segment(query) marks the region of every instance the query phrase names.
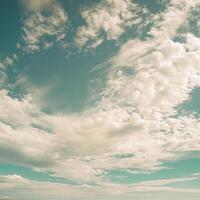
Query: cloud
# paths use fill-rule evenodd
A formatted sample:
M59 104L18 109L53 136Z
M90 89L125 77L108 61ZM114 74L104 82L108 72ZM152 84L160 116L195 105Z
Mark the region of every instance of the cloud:
M84 199L93 198L102 199L99 197L103 197L104 199L129 198L137 197L142 192L148 194L155 194L159 191L163 192L167 191L168 192L182 193L191 194L195 193L199 194L200 190L192 188L175 188L163 186L163 184L181 182L186 182L194 179L190 177L182 178L178 178L162 180L154 180L148 183L148 181L144 182L139 182L135 184L129 184L123 185L119 184L115 184L107 182L95 186L89 185L70 185L61 183L43 182L29 180L21 176L15 174L13 175L8 175L0 176L0 191L3 191L4 193L9 192L9 199L16 198L25 199L28 197L32 196L37 193L37 199L53 199L55 198L64 199L68 198L73 199Z
M168 38L174 35L178 30L181 27L185 24L191 14L191 12L195 7L199 5L200 1L198 0L197 1L193 0L188 1L184 0L176 1L178 0L171 0L171 1L165 12L161 12L157 15L155 16L156 20L157 18L155 26L152 27L149 33L153 37L162 39L163 38Z
M1 175L0 178L0 183L26 183L27 181L27 180L19 175L15 174L13 175Z
M145 5L143 6L132 1L128 0L118 1L104 0L95 6L86 9L82 9L81 15L85 22L85 25L78 27L76 35L75 42L76 46L80 48L95 48L101 44L105 40L118 40L119 37L124 34L127 30L131 28L133 36L132 37L140 38L145 35L145 28L147 32L145 38L152 37L161 39L164 38L168 38L175 34L178 28L187 20L188 14L194 6L199 4L199 1L190 1L180 0L182 1L172 0L163 12L152 13ZM161 2L164 4L165 2ZM148 28L150 29L148 32Z
M18 62L18 56L16 54L12 54L12 55L3 59L2 60L0 63L0 89L3 89L5 87L7 80L7 75L6 71L8 68L16 63L17 60Z
M180 9L175 1L164 14L164 21L151 32L153 37L146 40L132 39L121 46L119 52L105 64L110 66L107 70L105 86L101 94L101 98L95 106L77 114L48 114L41 112L42 108L34 103L29 95L20 100L10 97L8 91L4 90L0 91L0 162L25 166L38 170L51 172L54 177L63 177L83 185L68 187L64 184L42 183L37 186L38 182L34 182L30 185L26 183L22 188L27 188L34 191L45 189L48 194L56 195L60 192L65 197L73 192L81 196L81 190L86 189L85 193L96 194L93 189L97 186L88 186L88 182L101 183L100 194L102 190L110 193L115 190L118 194L133 191L172 191L183 192L183 189L178 189L167 187L159 187L168 183L194 180L190 179L158 180L153 182L144 182L137 185L124 186L111 183L105 183L105 174L107 170L136 168L142 171L159 170L165 168L162 161L179 159L177 152L184 152L200 150L199 120L192 115L178 116L176 107L190 98L190 94L193 89L200 86L200 50L199 39L190 33L186 35L185 43L176 42L172 39L177 29L185 19L185 10ZM105 10L105 5L110 5L111 1L105 1L95 10L83 11L83 15L88 21L86 27L80 27L80 34L77 41L80 46L84 45L91 39L97 41L102 39L100 33L103 28L108 40L115 39L121 35L125 27L131 23L134 16L129 16L129 9L133 9L128 0L119 5L117 0L109 11ZM47 42L44 36L51 36L56 40L62 40L65 36L65 26L68 20L64 11L60 6L54 3L54 7L50 9L49 16L45 16L41 13L34 13L25 20L24 27L24 50L30 52L39 51ZM9 180L20 182L20 178L16 175L11 177L0 177L11 186ZM170 17L175 9L175 16L179 16L172 27ZM188 189L187 192L199 192L199 189ZM100 14L103 20L95 24ZM192 5L190 1L186 10L188 11ZM131 153L132 157L123 157L123 156ZM92 32L89 36L86 31ZM7 64L11 63L7 58ZM122 158L116 157L121 154ZM50 126L51 131L47 130Z
M42 130L33 127L32 124L37 123L37 119L33 115L39 115L39 111L34 105L33 107L29 100L22 100L14 99L8 96L6 91L1 91L0 94L1 109L2 111L0 115L0 139L1 137L0 146L1 151L0 162L3 163L13 163L22 165L27 166L38 166L42 167L51 165L53 162L52 158L48 158L48 147L51 142L51 135Z
M48 15L43 12L38 12L30 14L24 21L23 28L23 37L22 35L23 42L19 46L22 50L26 52L31 53L38 51L41 49L45 49L49 48L54 44L59 42L65 44L64 39L66 35L66 28L68 20L68 19L67 15L65 11L58 3L53 3L48 9Z
M85 20L85 24L77 29L77 33L75 41L76 45L81 48L85 46L90 48L94 48L101 44L105 39L110 40L116 40L125 32L128 27L135 25L143 24L141 15L146 15L148 9L143 8L129 0L125 0L121 1L117 0L115 1L107 0L103 0L95 7L88 8L81 11L81 17ZM139 29L139 27L136 28Z
M104 40L118 40L127 30L131 29L136 38L138 37L140 38L146 34L146 38L151 37L163 39L163 38L167 38L175 34L178 28L185 22L192 7L198 5L199 1L189 1L182 0L180 1L172 0L163 12L153 13L146 6L142 6L136 3L129 0L117 1L103 0L98 4L86 9L82 9L81 15L84 20L85 24L81 26L77 29L75 41L76 46L80 48L95 48L101 44L102 44ZM147 33L144 32L146 28Z
M60 114L49 115L41 112L39 107L33 104L30 97L19 100L9 97L6 91L1 91L1 109L0 144L1 154L0 158L1 162L14 163L44 170L48 170L52 172L54 176L69 178L80 183L87 183L92 180L102 180L104 177L104 171L116 168L125 169L133 167L142 170L158 170L162 169L162 160L169 160L178 159L177 151L187 152L188 151L199 150L200 136L198 133L200 126L199 120L192 116L184 116L176 117L176 106L183 103L187 100L192 89L200 86L199 71L200 61L199 56L199 50L195 47L188 51L188 43L183 44L167 39L161 43L145 41L130 41L123 45L118 54L109 61L111 67L108 73L106 87L102 93L102 97L97 106L89 109L78 115L58 115ZM131 153L134 157L119 159L114 155L122 155ZM134 73L130 74L125 72L134 68ZM44 127L51 127L53 133L51 133ZM191 35L188 40L190 45Z
M154 187L166 185L173 183L184 182L188 181L192 181L198 179L198 177L194 176L195 177L180 178L168 179L164 179L149 181L145 181L138 183L137 183L134 185L141 186L149 186L153 187L152 186Z
M55 2L55 0L22 0L21 2L24 7L27 11L38 12L42 11L42 10L47 8Z

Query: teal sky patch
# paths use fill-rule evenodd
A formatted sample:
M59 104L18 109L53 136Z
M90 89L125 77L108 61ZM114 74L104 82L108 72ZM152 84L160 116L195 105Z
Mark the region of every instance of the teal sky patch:
M193 90L190 95L190 99L186 102L183 104L179 106L178 111L179 111L181 115L182 113L183 115L185 114L192 113L197 117L199 117L200 113L200 103L199 105L200 99L200 88L197 88Z

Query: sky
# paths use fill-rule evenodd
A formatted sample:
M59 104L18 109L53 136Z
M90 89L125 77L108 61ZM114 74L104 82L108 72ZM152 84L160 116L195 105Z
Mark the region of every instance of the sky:
M0 0L0 153L0 200L139 200L199 200L200 196L200 87L200 0Z

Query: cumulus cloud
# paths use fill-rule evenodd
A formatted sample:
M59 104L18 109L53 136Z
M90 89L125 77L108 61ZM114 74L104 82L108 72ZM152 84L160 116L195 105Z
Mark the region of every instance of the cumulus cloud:
M139 120L140 124L139 128L135 130L133 128L134 135L128 137L126 145L120 145L122 150L133 148L135 153L136 148L143 149L148 148L148 143L150 148L146 153L149 152L155 148L155 152L159 152L157 148L159 148L163 145L165 153L167 148L164 144L164 140L168 141L169 135L165 139L165 134L169 133L174 139L171 138L175 146L180 147L183 143L184 133L187 134L191 131L191 140L194 135L194 141L196 141L196 147L199 143L199 137L198 130L199 122L192 117L180 118L173 117L176 112L175 107L185 101L189 96L190 91L194 88L199 86L199 66L200 62L196 60L198 58L199 52L187 52L183 44L174 42L168 39L161 44L155 43L154 50L152 50L151 42L128 41L119 53L111 62L115 67L109 76L115 77L108 82L108 89L104 94L107 98L104 99L106 105L113 104L121 110L122 109L130 114L120 122L121 124L134 123ZM129 68L134 68L135 73L132 75L128 75L124 72ZM145 49L152 52L146 55L145 56ZM154 142L155 137L159 138L160 142ZM161 151L155 158L161 156ZM136 147L138 143L134 141L139 141L140 145ZM143 53L138 56L138 51ZM190 144L188 138L186 143ZM180 143L175 145L178 140ZM194 144L192 140L190 145ZM181 137L177 138L180 133ZM143 49L140 51L140 46ZM181 132L177 131L180 128ZM172 148L169 152L173 151ZM176 129L176 125L179 127Z

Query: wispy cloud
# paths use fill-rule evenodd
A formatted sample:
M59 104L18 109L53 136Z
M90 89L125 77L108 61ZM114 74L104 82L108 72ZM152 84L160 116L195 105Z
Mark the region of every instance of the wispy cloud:
M85 20L85 24L77 29L77 35L75 41L77 46L79 47L94 48L101 44L105 39L110 40L116 40L125 32L128 27L132 27L133 25L137 25L138 30L141 23L143 26L142 20L142 16L146 15L148 11L145 7L143 8L129 0L117 1L104 0L96 6L82 10L81 13L82 18Z
M158 191L163 191L179 193L183 192L186 193L200 193L200 189L186 188L188 189L182 188L175 188L163 186L169 184L167 183L185 182L193 180L195 178L182 178L161 180L157 180L146 182L148 181L135 184L124 185L109 183L103 183L96 186L86 185L69 185L60 183L44 182L34 181L26 179L18 175L9 175L5 176L0 176L0 191L4 190L5 191L10 191L11 200L17 192L20 198L24 199L28 197L28 195L33 195L36 191L38 199L47 198L54 199L55 197L60 198L74 198L78 199L95 198L99 199L99 195L105 198L115 198L119 195L124 198L130 197L132 193L137 196L142 192L147 193L154 193ZM21 191L26 191L26 194Z
M61 42L65 45L64 39L66 35L66 30L68 21L68 17L65 11L58 3L50 1L51 3L48 8L46 12L35 12L30 14L29 13L27 18L25 18L23 26L23 43L19 45L19 49L20 48L26 52L32 53L33 52L38 51L41 49L46 49L52 46L53 44Z

